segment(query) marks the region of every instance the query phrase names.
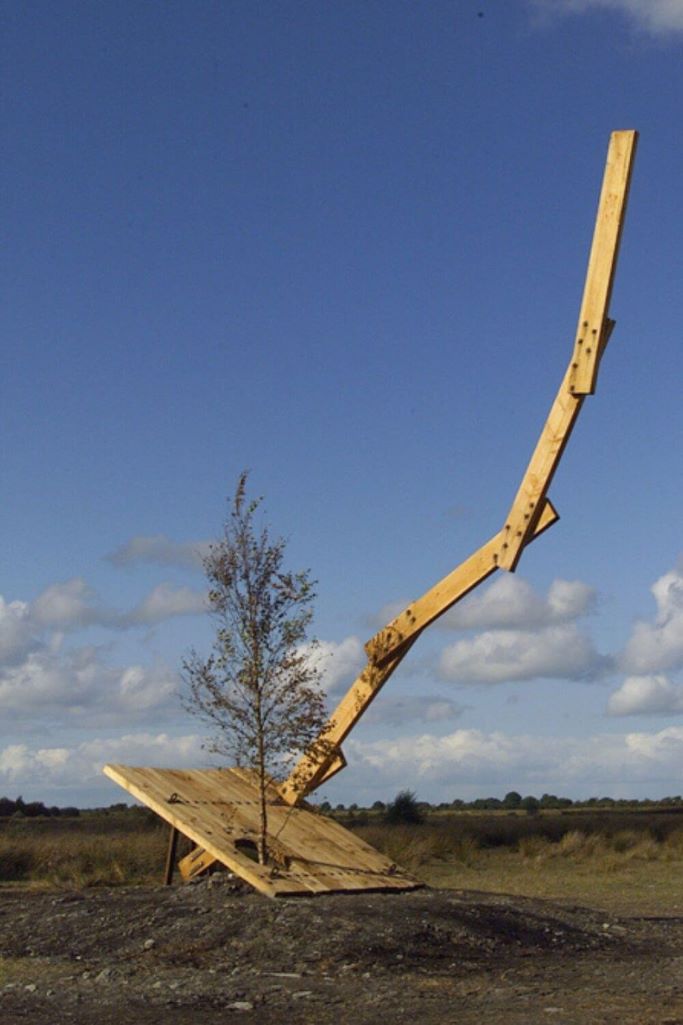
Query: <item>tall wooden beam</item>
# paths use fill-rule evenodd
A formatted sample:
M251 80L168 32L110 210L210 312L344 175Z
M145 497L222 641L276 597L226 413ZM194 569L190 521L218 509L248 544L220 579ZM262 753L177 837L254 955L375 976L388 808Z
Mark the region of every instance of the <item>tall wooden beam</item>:
M503 539L502 532L498 532L495 536L421 597L412 603L400 614L366 643L365 649L372 662L382 664L415 635L438 618L498 569L496 555ZM546 498L541 516L534 530L533 541L560 518L551 502Z
M599 363L614 325L607 317L637 142L637 131L619 131L611 135L572 357L535 449L509 512L503 531L503 538L496 554L497 564L501 569L514 570L528 538L533 534L556 469L579 413L585 396L594 393Z
M546 494L586 395L594 393L600 361L614 326L608 312L638 136L635 131L612 132L578 323L571 360L502 530L367 642L369 661L338 706L313 747L301 759L287 780L278 789L279 798L289 805L299 804L306 795L338 772L346 763L340 746L424 629L497 569L514 570L526 545L559 519ZM263 887L276 885L259 878L264 869L241 857L238 850L227 853L196 832L194 816L182 823L183 830L198 846L179 863L183 877L189 878L208 868L217 858L236 868L242 876ZM155 809L172 824L164 881L172 882L180 819L158 803ZM156 771L107 766L105 771L153 808L154 804L125 774Z
M342 768L337 762L340 752L340 746L389 678L397 668L424 628L495 571L497 567L493 555L499 539L497 535L403 612L366 644L370 660L339 703L317 742L328 755L323 760L315 752L305 753L290 776L278 789L285 802L296 804ZM560 518L548 500L534 535L535 539Z
M559 518L546 495L585 396L594 391L599 363L615 323L607 317L637 140L637 132L624 131L611 134L572 358L502 530L433 588L412 604L365 645L370 661L348 690L320 737L333 752L353 727L424 628L499 568L514 570L525 546ZM330 754L323 760L314 754L305 754L288 780L279 789L284 799L294 804L330 776Z

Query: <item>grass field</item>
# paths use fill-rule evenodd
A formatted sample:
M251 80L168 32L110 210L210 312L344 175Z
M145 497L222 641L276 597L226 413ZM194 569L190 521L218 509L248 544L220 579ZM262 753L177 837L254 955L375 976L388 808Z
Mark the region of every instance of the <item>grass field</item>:
M418 826L389 826L376 819L352 827L361 837L432 886L498 892L590 904L616 912L650 914L683 914L683 814L667 812L569 812L531 816L491 813L458 813L434 815ZM82 814L78 819L25 819L5 821L0 829L0 884L76 887L160 882L169 830L154 816L138 809L109 815Z
M434 887L497 892L592 905L612 912L649 915L683 913L683 821L679 815L637 812L591 813L574 812L530 817L503 815L453 815L410 827L363 826L356 829L360 836Z

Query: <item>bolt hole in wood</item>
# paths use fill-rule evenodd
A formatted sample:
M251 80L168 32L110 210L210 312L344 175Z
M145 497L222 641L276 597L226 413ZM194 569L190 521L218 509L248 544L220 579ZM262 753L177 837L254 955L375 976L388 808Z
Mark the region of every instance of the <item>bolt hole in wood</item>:
M258 864L258 849L255 841L247 838L239 838L234 841L234 846L237 851Z

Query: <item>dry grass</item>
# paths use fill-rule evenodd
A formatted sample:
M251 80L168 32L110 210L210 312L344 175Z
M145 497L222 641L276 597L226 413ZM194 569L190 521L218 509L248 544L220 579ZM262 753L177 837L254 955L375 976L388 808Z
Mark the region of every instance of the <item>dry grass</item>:
M0 835L0 881L40 883L63 886L115 885L125 883L158 880L161 874L167 841L166 830L156 829L147 831L124 834L64 832L55 836L35 835L31 831L5 830Z
M498 892L590 904L610 910L649 913L683 913L683 824L678 816L661 817L637 814L593 816L441 816L418 826L389 826L378 823L355 827L359 836L432 886ZM160 882L168 838L167 828L153 817L127 813L119 818L93 815L69 822L52 820L8 823L0 830L0 883L76 887Z
M646 828L607 830L592 833L572 828L553 841L543 835L525 834L509 845L485 845L468 832L458 836L452 829L429 825L418 827L369 826L358 830L362 837L430 885L440 888L470 889L586 904L623 914L683 914L683 827L662 832L660 840Z

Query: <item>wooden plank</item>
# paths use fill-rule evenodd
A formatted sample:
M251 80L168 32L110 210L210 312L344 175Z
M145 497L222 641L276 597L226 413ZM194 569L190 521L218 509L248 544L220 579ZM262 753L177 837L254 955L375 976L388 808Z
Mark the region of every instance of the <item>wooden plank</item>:
M359 892L370 889L412 889L420 883L399 870L385 857L335 822L306 809L284 804L273 785L268 793L269 848L275 857L267 867L260 865L238 849L241 840L255 841L258 832L259 810L258 791L252 774L244 770L182 770L113 766L106 766L105 772L197 844L197 849L181 861L181 873L189 879L199 870L218 860L261 892L271 896L304 893L347 891Z
M160 796L148 775L141 770L130 767L107 765L103 769L107 775L138 799L148 806L199 846L207 850L215 857L256 889L269 896L309 892L310 888L295 879L289 879L285 885L280 879L272 878L269 868L258 865L235 850L217 842L214 835L221 835L217 824L212 822L214 829L202 828L201 816L184 814L182 804L170 803L168 799Z
M494 561L488 562L489 549L495 538L445 578L421 599L412 605L386 628L386 637L377 636L379 643L372 652L370 661L353 683L332 714L320 737L332 750L337 750L405 656L424 628L497 568ZM278 788L281 796L288 804L296 804L332 775L329 769L332 759L322 760L315 754L305 753L285 782ZM546 499L541 519L536 526L534 537L538 536L560 518L551 503Z
M282 854L290 861L291 871L303 872L308 885L322 892L333 890L354 890L370 888L404 888L416 885L414 879L407 883L405 875L393 873L391 863L382 855L331 820L303 809L289 807L278 801L269 805L269 845L282 844ZM243 769L231 770L231 797L246 799L253 809L254 822L257 814L256 790L252 774Z
M599 361L604 346L602 342L606 326L606 319L612 290L637 143L637 133L633 131L617 131L611 135L582 300L580 310L569 385L573 394L594 394Z
M206 851L200 848L196 848L179 863L179 867L184 879L192 878L207 870L217 860ZM339 755L334 760L321 778L316 782L316 786L321 785L343 768L346 764L346 760L340 750ZM276 817L273 813L273 807L269 806L269 820L277 833L282 828L282 824L275 821ZM233 772L238 775L243 775L243 771L235 768ZM295 802L285 804L288 811ZM303 795L297 790L296 796L299 800Z
M582 396L573 396L569 390L570 367L566 372L563 382L543 428L541 435L509 512L505 525L499 535L500 541L494 557L499 568L512 571L516 568L526 543L527 534L534 530L541 507L584 400Z
M164 884L168 886L172 884L176 860L177 846L180 833L175 826L171 826L170 831L164 875Z
M257 810L254 783L230 769L218 777L197 769L190 772L107 766L105 772L199 845L200 850L187 860L187 873L220 860L264 893L311 892L334 888L366 887L381 878L384 886L410 886L400 879L390 880L394 868L384 859L383 865L373 860L378 854L325 827L296 818L310 813L295 807L307 793L339 771L345 763L340 745L425 627L498 568L514 570L526 544L558 519L546 496L556 468L580 410L584 396L593 392L599 363L614 324L607 316L637 139L636 132L616 132L611 139L572 358L504 526L497 535L369 641L365 647L371 659L338 706L321 735L328 752L324 759L313 750L303 756L268 808L276 829L268 843L277 843L283 829L288 829L288 861L297 871L274 872L241 855L234 840L256 836ZM177 802L163 793L176 780L184 792ZM167 805L188 805L171 811ZM230 802L221 798L229 792Z
M369 662L353 683L334 711L320 737L333 750L338 748L405 656L419 634L415 634L396 654L381 665ZM325 779L330 761L322 759L315 753L305 753L287 779L277 788L283 800L290 804L296 804L320 785L321 781Z
M497 570L497 553L503 540L501 531L476 552L440 581L420 598L413 602L400 614L366 643L365 649L371 661L381 665L415 634L428 626ZM559 516L550 501L546 499L538 522L531 540L535 539L558 520Z
M203 848L197 847L177 863L183 880L187 881L201 874L216 863L216 858Z
M294 808L279 801L269 806L269 833L281 840L288 854L299 866L306 865L319 877L321 872L326 875L331 872L335 879L345 881L345 886L350 887L362 877L364 883L373 881L387 873L391 867L390 862L371 847L330 818L311 812L304 808ZM242 777L247 788L252 792L254 784L252 775L247 770L235 769L233 773Z
M612 287L636 145L637 133L631 131L612 133L579 321L579 331L570 362L510 510L502 534L502 540L496 554L498 566L503 569L514 571L528 538L532 535L556 469L582 406L584 395L593 393L598 364L613 326L607 319L607 309Z
M325 784L347 765L347 761L343 753L338 747L333 761L328 763L324 773L319 780L318 786Z

